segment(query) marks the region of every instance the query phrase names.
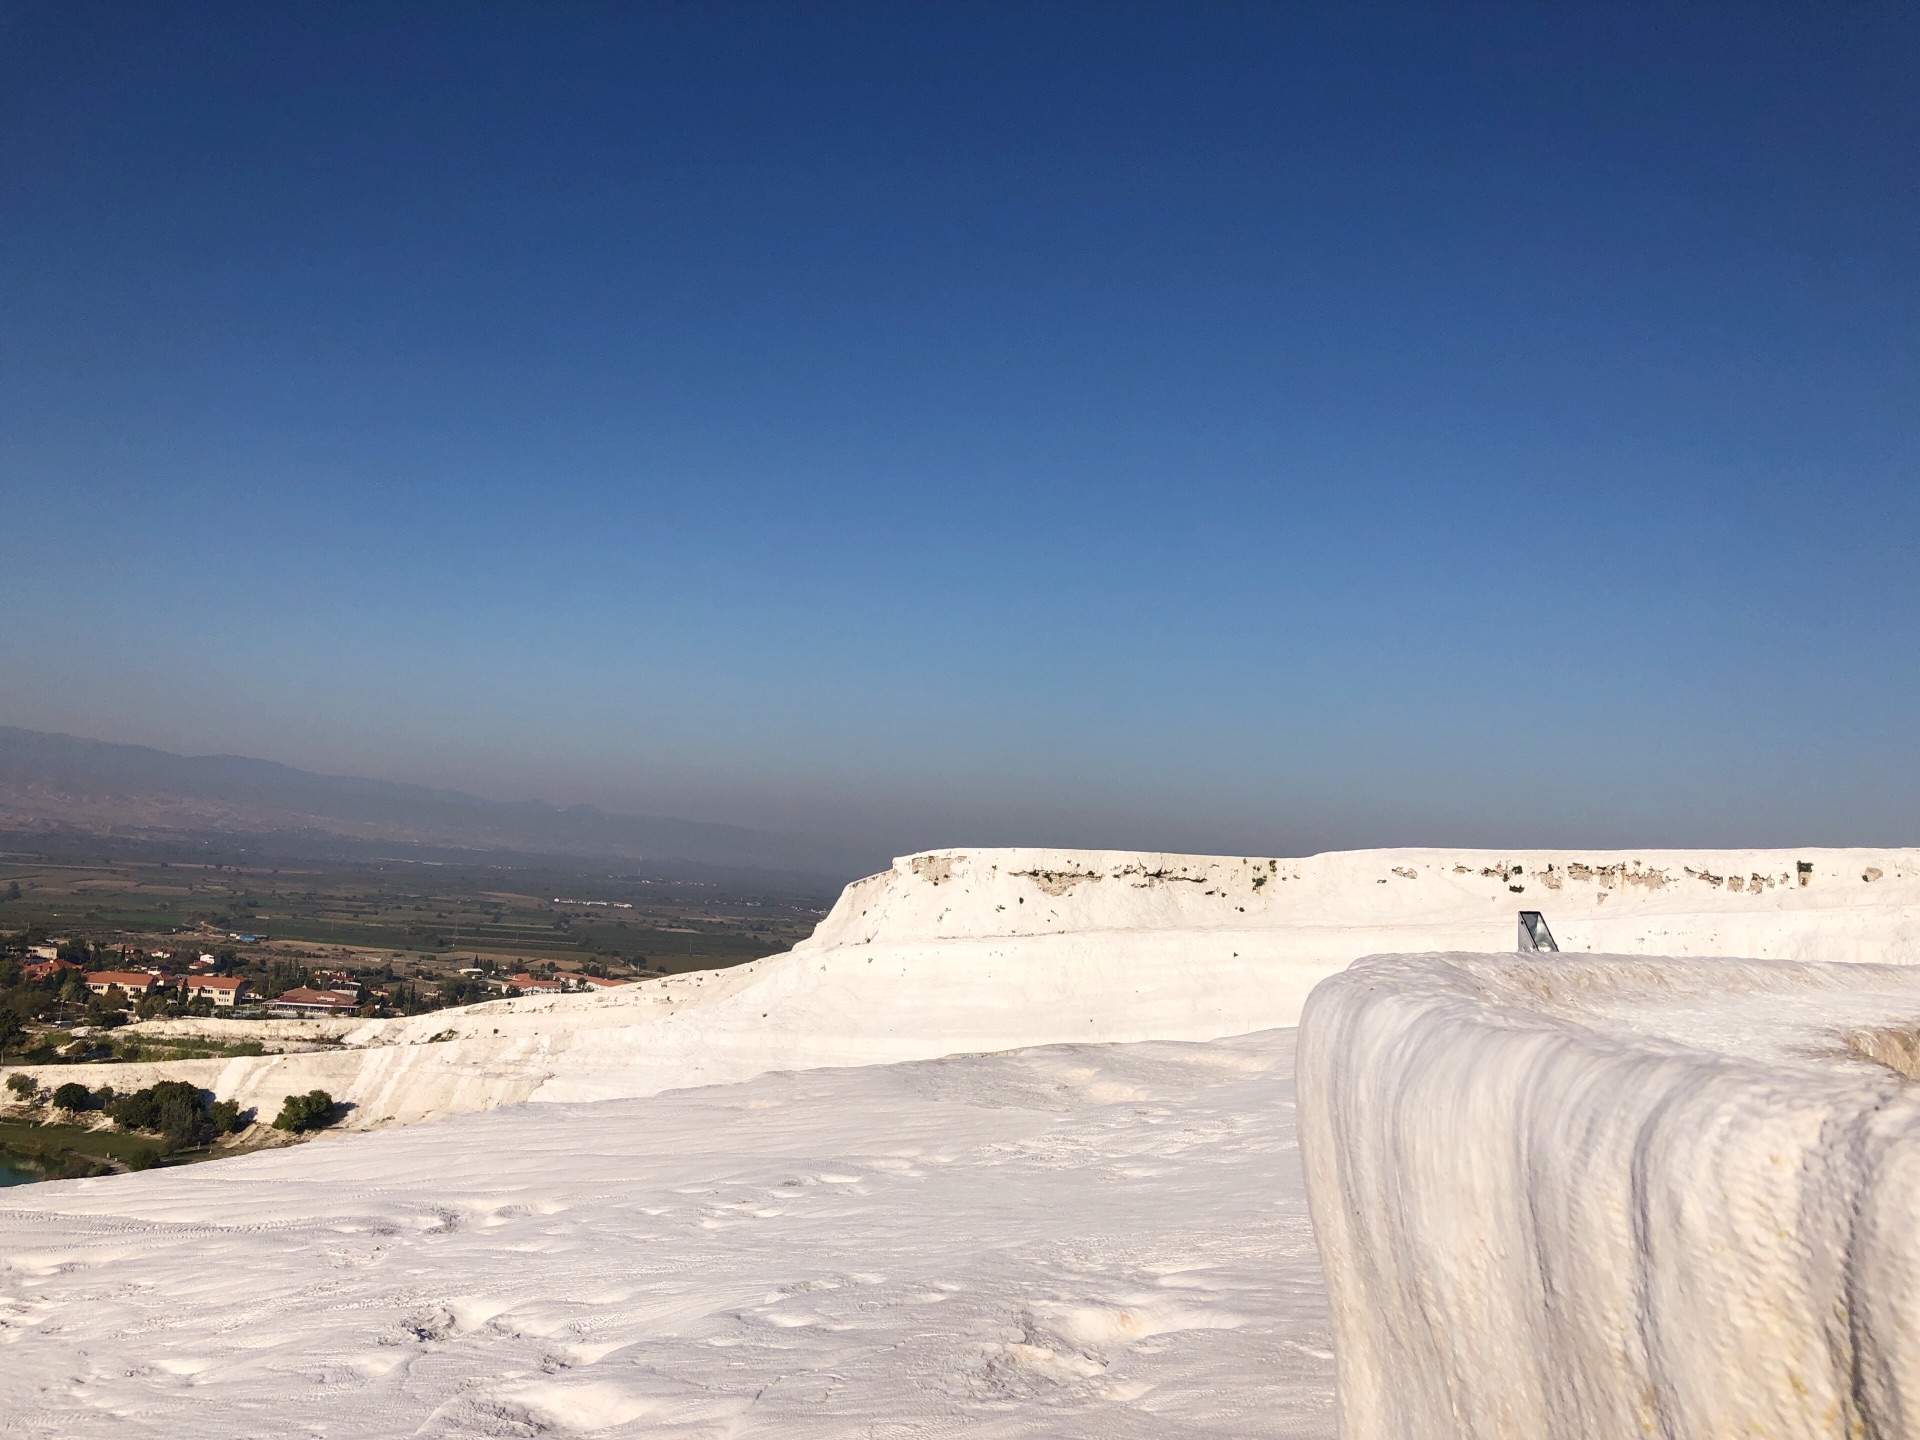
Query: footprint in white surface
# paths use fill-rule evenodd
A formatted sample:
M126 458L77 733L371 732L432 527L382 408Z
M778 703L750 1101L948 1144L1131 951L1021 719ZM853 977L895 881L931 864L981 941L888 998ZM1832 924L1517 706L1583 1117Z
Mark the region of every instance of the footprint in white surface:
M590 1366L615 1353L629 1348L632 1342L625 1340L607 1342L579 1343L558 1347L558 1352L570 1366Z
M782 1296L820 1291L831 1291L841 1289L841 1282L833 1279L808 1279L789 1283L779 1287L774 1298Z
M458 1320L452 1311L443 1305L416 1312L403 1319L389 1336L383 1338L382 1343L392 1345L442 1341L454 1334L458 1328Z
M518 1204L505 1204L497 1207L475 1207L477 1224L481 1228L492 1228L509 1223L514 1220L526 1217L533 1213L528 1207Z
M497 1392L497 1399L525 1411L532 1420L553 1428L589 1433L639 1420L655 1408L652 1398L609 1380L554 1378L520 1384Z
M1214 1266L1203 1264L1183 1264L1163 1267L1147 1266L1147 1272L1155 1277L1155 1283L1163 1287L1180 1289L1215 1290L1229 1288L1220 1278Z
M1245 1318L1227 1311L1197 1306L1189 1296L1146 1295L1129 1298L1121 1304L1039 1304L1033 1308L1050 1326L1080 1346L1108 1351L1169 1332L1202 1329L1235 1329L1246 1323Z
M394 1348L347 1357L344 1363L348 1369L363 1380L378 1380L410 1362L410 1357L407 1352Z
M168 1374L183 1377L191 1377L211 1367L214 1362L209 1358L202 1356L162 1357L155 1362L157 1368Z
M472 1331L493 1321L512 1307L512 1301L487 1295L468 1295L450 1298L443 1303L443 1307L454 1319L454 1330L461 1332Z
M553 1427L526 1407L515 1402L497 1400L483 1396L459 1396L441 1405L413 1434L413 1440L476 1440L480 1437L534 1437L551 1434Z
M1084 1379L1103 1373L1105 1361L1087 1353L1066 1348L1057 1349L1044 1345L1017 1342L1003 1348L1003 1360L1018 1368L1023 1380L1041 1379L1056 1384L1071 1379Z
M798 1310L780 1310L768 1309L757 1312L754 1318L777 1328L790 1329L821 1325L824 1319L817 1314Z
M445 1206L436 1206L414 1219L414 1223L424 1234L433 1235L456 1233L464 1227L464 1217L458 1212Z
M998 1399L1023 1398L1083 1385L1106 1372L1106 1356L1083 1348L1054 1331L1031 1313L1023 1313L1011 1329L1008 1341L986 1347L973 1364L960 1366L956 1379L960 1387L980 1396Z
M580 1304L595 1307L621 1305L639 1293L632 1285L623 1287L581 1293L578 1297Z

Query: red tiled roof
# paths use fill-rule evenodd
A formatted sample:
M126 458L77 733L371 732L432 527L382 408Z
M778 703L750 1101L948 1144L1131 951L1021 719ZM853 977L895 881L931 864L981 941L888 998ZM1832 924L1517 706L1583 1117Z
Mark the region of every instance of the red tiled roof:
M156 983L156 977L146 972L122 972L105 971L88 973L86 979L88 984L113 985L125 988L149 988Z

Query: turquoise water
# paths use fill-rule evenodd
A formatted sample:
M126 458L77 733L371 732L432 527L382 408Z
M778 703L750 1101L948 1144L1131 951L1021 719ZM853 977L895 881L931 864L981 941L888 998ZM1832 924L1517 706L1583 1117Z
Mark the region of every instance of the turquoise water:
M0 1187L4 1187L35 1182L41 1178L37 1172L18 1166L9 1160L4 1153L0 1151Z

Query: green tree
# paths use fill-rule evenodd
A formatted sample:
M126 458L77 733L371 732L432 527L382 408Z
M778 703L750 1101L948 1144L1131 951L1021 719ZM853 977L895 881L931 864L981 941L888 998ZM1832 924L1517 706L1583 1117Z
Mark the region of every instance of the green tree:
M479 1002L489 998L492 992L481 980L465 977L460 977L440 983L441 998L449 1005L460 1006Z
M205 1097L198 1088L185 1081L161 1081L153 1086L115 1099L109 1106L109 1112L121 1128L161 1133L171 1141L182 1144L201 1144L211 1138L213 1128L208 1119Z
M19 1016L11 1010L0 1009L0 1060L4 1060L10 1050L14 1048L25 1034L25 1028Z
M81 1112L93 1108L94 1097L83 1084L68 1080L54 1090L51 1103L58 1108L72 1112Z
M319 1088L305 1094L287 1096L280 1112L273 1124L276 1129L297 1133L323 1127L333 1123L335 1103L329 1093Z

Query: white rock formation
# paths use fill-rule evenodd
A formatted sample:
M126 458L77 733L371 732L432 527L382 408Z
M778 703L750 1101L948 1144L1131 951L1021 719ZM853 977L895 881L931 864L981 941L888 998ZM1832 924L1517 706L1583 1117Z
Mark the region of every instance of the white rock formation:
M0 1190L0 1433L12 1440L380 1440L539 1436L547 1440L844 1440L848 1437L968 1436L970 1440L1332 1440L1332 1363L1324 1303L1291 1134L1292 1034L1281 1032L1198 1045L1075 1047L784 1075L631 1101L516 1107L184 1168Z
M1341 1435L1347 1440L1438 1440L1442 1437L1890 1437L1920 1432L1920 1089L1894 1067L1919 1074L1920 968L1753 961L1457 954L1366 959L1315 989L1300 1026L1297 1079L1301 1153L1334 1316Z
M521 1101L630 1097L787 1069L900 1061L1072 1041L1199 1040L1294 1024L1312 985L1364 953L1512 948L1518 908L1544 909L1563 948L1687 955L1725 953L1831 960L1887 960L1920 942L1920 851L1355 851L1292 859L1015 849L926 852L849 887L813 936L789 953L732 969L664 979L589 996L531 997L342 1029L340 1048L323 1053L88 1069L87 1080L126 1091L172 1075L271 1114L285 1095L320 1087L351 1103L350 1126L405 1122ZM214 1033L312 1039L315 1022L216 1023ZM57 1083L74 1072L45 1070L37 1078Z

